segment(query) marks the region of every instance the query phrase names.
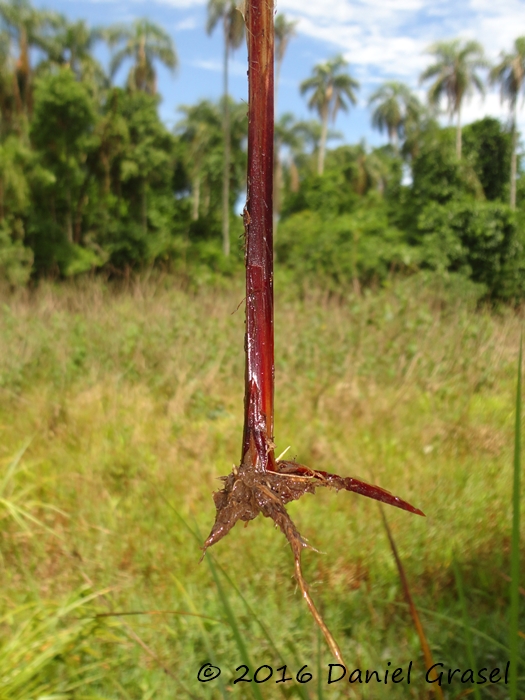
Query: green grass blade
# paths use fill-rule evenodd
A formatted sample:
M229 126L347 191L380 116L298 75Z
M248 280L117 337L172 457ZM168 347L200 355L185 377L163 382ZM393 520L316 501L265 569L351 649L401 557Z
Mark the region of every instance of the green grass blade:
M472 636L470 627L466 601L461 573L456 561L455 558L452 562L461 608L465 632L465 639L469 664L472 669L477 668L475 660L472 640ZM475 685L473 688L474 699L481 700L481 696L479 688Z
M23 446L16 454L9 465L5 474L3 478L0 482L0 494L3 495L9 483L14 475L23 456L27 450L33 438L28 438Z
M249 615L258 625L267 640L276 654L280 659L282 664L286 665L287 661L277 647L264 624L259 618L242 593L221 565L216 562L216 566L218 567L225 578L244 604ZM309 700L309 695L306 686L297 684L297 690L300 696L304 700ZM293 657L297 668L301 667L303 663L299 663L299 659L296 651L292 644L291 646ZM285 689L282 688L283 694L285 694Z
M216 666L219 666L208 634L201 618L197 618L197 623L200 627L207 653L212 664ZM192 598L180 580L172 573L171 576L175 583L186 599L188 603L194 612L197 613L197 609ZM228 697L222 676L217 679L219 686L221 695L225 699Z
M433 668L434 662L430 645L428 641L416 606L413 599L408 582L405 570L398 552L396 544L381 503L378 504L383 523L397 568L405 598L409 608L416 632L419 638L424 659L427 670ZM440 685L435 685L432 690L439 699L444 700L443 692Z
M251 674L256 668L251 664L245 644L227 595L225 590L222 585L212 556L208 553L206 558L217 587L222 604L225 611L228 622L232 630L242 662L249 667ZM256 700L263 700L259 686L252 681L250 687Z
M445 614L434 611L424 607L418 606L418 610L428 616L445 621L450 625L460 627L465 627L464 619L458 619ZM489 642L493 646L503 650L505 654L509 654L509 646L500 642L493 637L469 625L471 633ZM408 607L408 603L402 602L389 601L376 598L375 600L384 604L386 604L403 607ZM525 659L519 658L520 663L525 663Z
M45 530L49 533L58 538L64 540L63 536L56 533L53 529L48 527L42 521L30 514L27 510L4 498L0 497L0 506L3 506L6 511L23 530L30 533L31 531L25 520L29 521Z
M521 430L521 393L522 371L522 337L520 343L516 399L516 417L514 441L514 469L512 511L511 577L510 592L510 623L509 636L510 658L510 700L517 700L518 694L518 656L519 606L519 578L520 514Z
M227 595L221 583L212 555L208 553L206 557L211 572L218 589L219 596L225 612L228 623L232 630L237 647L239 651L242 662L250 668L250 672L253 672L255 667L250 663L250 659ZM163 496L163 499L174 513L199 543L202 543L202 538L190 527L186 521L170 503ZM257 700L263 700L260 689L257 684L250 684L253 694Z

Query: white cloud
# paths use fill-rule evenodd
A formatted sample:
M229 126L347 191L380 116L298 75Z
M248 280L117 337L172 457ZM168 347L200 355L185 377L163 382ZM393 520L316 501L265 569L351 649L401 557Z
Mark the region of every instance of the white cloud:
M341 52L349 62L351 72L360 82L359 103L364 106L371 91L383 80L403 80L425 98L427 86L419 86L419 76L432 59L424 52L431 43L456 37L477 39L484 47L490 60L495 61L502 50L509 51L516 37L525 34L525 0L328 0L277 0L276 10L298 21L297 32L301 41L291 43L285 61L281 84L292 86L308 74L313 64ZM178 23L171 25L176 33L202 26L208 0L103 0L89 0L138 10L148 4L156 7L158 12L164 7L176 8ZM493 87L483 103L476 97L464 107L462 119L465 124L486 114L507 119L507 107L500 105L498 91ZM190 62L195 68L222 74L222 58L218 52L216 61L203 59ZM246 78L246 64L238 54L230 63L230 75ZM525 107L520 113L519 121L521 128L525 130ZM293 80L286 73L295 60L295 68Z
M489 59L495 61L502 50L509 51L517 35L525 34L525 2L521 0L393 0L331 0L328 6L326 0L278 0L278 10L285 12L292 18L298 20L298 33L321 42L326 46L325 58L341 51L351 65L352 72L363 84L362 96L377 83L387 79L400 79L417 89L419 76L431 59L425 52L431 43L456 37L477 39L485 48ZM501 104L495 88L482 103L477 97L465 105L463 119L465 123L489 114L505 120L508 115L507 107ZM520 113L520 125L525 127L525 117Z
M175 31L181 31L192 30L198 27L198 23L196 17L190 16L182 20L174 26Z
M205 3L205 0L153 0L154 3L160 5L165 5L176 8L184 9L192 7L196 7L201 6ZM145 0L131 0L134 2L139 3L143 3Z
M147 2L162 6L163 5L179 9L187 9L191 7L197 7L205 4L206 0L147 0ZM94 4L102 4L121 5L123 9L127 9L129 5L137 5L146 4L146 0L85 0L88 2ZM70 0L71 3L77 3L77 0Z
M485 46L490 57L494 60L502 49L509 50L516 35L525 31L525 3L521 0L471 0L461 3L456 0L331 0L328 12L326 0L280 0L277 9L298 20L298 32L327 44L327 54L341 50L354 65L366 66L370 74L377 73L403 78L416 77L429 60L423 53L431 42L456 36L475 38Z
M223 73L223 63L220 59L204 60L199 60L201 59L190 62L192 66L206 70L219 73ZM247 76L247 64L234 60L229 60L229 75L240 75Z
M216 72L222 72L222 62L219 60L197 60L191 62L191 65L202 69L211 71Z

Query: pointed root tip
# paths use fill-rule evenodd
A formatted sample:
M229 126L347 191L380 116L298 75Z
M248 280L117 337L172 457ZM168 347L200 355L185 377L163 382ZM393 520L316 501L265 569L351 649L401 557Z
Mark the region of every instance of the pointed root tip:
M338 491L341 487L348 491L353 492L398 508L419 516L426 517L424 512L398 497L387 490L352 477L344 477L337 474L316 470L310 468L292 461L278 460L277 467L284 473L293 474L312 477L326 483L329 479L335 479L338 483L326 485L333 485Z
M375 499L386 504L394 506L411 513L419 516L426 517L425 513L421 510L413 506L409 503L398 498L399 497L394 497L386 499L381 498L377 496L370 496Z
M393 496L387 492L390 498L381 498L377 496L372 496L374 499L384 503L387 505L391 505L398 508L419 516L426 517L425 513L420 509L415 507L409 503L395 496Z
M363 482L357 479L347 477L343 479L346 490L356 492L367 497L392 506L397 507L408 512L424 517L426 517L424 513L419 509L383 488Z
M200 549L202 550L202 554L199 560L200 564L203 560L209 547L213 545L217 540L214 536L213 530Z
M425 513L419 509L412 506L398 506L402 509L413 514L418 515L423 517L427 517Z

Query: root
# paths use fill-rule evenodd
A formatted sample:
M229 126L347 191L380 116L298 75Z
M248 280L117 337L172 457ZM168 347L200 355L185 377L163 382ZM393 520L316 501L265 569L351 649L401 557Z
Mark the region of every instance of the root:
M343 489L356 492L382 502L390 504L417 514L424 515L421 511L383 489L352 478L315 470L293 462L283 461L276 461L276 471L259 470L247 458L240 468L235 468L227 477L223 477L224 488L213 495L217 510L215 523L203 547L203 556L208 548L223 538L239 520L247 522L255 518L259 513L273 520L287 538L293 552L295 576L304 598L316 623L322 632L330 650L339 663L343 664L341 651L309 594L308 588L301 569L301 554L304 547L309 545L301 536L284 506L293 500L297 500L306 493L314 493L317 487L330 487L338 491Z
M295 577L301 589L304 598L313 617L323 634L330 650L340 664L345 665L343 659L341 652L333 636L316 607L309 593L307 585L302 573L300 555L299 557L295 557Z

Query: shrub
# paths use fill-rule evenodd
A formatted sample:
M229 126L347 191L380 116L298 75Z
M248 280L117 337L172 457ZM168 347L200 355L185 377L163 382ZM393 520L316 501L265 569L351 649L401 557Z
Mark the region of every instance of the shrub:
M463 152L472 164L487 199L492 201L498 199L507 201L508 193L512 144L512 135L504 128L499 120L487 117L466 126L463 130Z
M485 285L490 297L509 300L522 297L525 293L525 253L523 227L515 213L507 205L493 202L479 202L466 199L443 205L432 203L425 207L418 220L422 264L438 271L460 272L474 281Z
M276 246L279 261L300 276L311 275L329 280L339 286L358 281L366 284L375 281L383 281L392 269L407 269L415 266L417 251L406 244L404 234L387 222L386 207L376 202L369 208L363 207L351 214L327 218L316 212L304 211L290 217L280 225Z
M411 190L411 201L418 211L431 200L442 204L469 196L478 199L484 199L483 189L474 168L468 159L458 160L455 152L454 141L454 130L450 129L430 130L425 136L419 152L412 165L413 184Z
M9 228L7 220L0 226L0 276L12 287L26 284L30 276L33 259L33 255L30 249L24 246L22 242L17 235L17 225L18 221L15 221L13 226Z

